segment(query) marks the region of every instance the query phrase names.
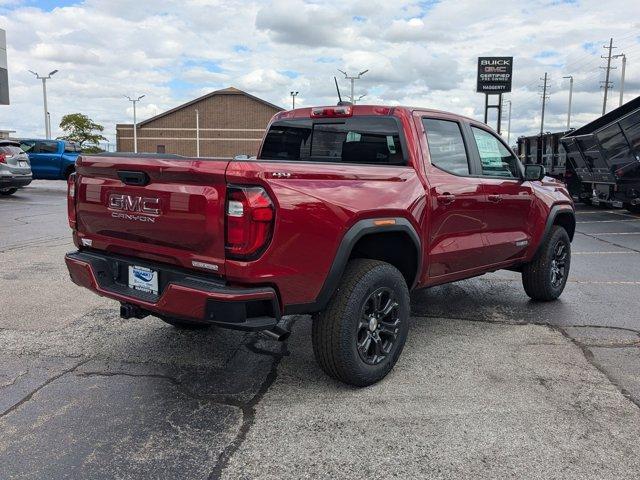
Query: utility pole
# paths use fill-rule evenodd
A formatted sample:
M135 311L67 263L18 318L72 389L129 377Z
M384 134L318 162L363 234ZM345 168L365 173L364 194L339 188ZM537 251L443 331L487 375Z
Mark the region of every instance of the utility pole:
M547 95L547 91L548 75L546 71L543 78L540 79L544 81L543 87L542 98L541 124L540 131L540 135L542 136L544 132L544 121L546 105L546 101L548 97Z
M199 113L198 109L195 109L196 121L196 157L200 157L200 140L199 121Z
M599 67L606 70L604 86L604 97L603 104L602 115L605 115L606 111L606 107L608 94L608 89L613 86L609 80L610 76L610 71L612 68L615 69L615 67L611 67L612 49L616 48L618 47L613 47L613 38L610 39L609 47L603 45L603 48L608 49L608 55L600 57L607 60L607 67Z
M28 71L37 77L35 78L42 80L43 92L44 113L45 133L45 138L50 140L51 136L51 131L48 113L47 99L46 84L46 80L50 79L52 76L58 72L57 68L56 70L51 71L47 76L41 76L37 73L31 70Z
M346 79L350 80L350 100L351 104L355 104L354 89L354 84L355 80L359 80L362 76L368 72L369 70L367 69L363 71L359 72L357 76L349 76L346 71L343 71L339 69L337 70L341 73L344 74L345 78Z
M567 129L568 131L571 127L570 128L571 120L572 102L572 98L574 79L572 75L568 75L561 78L568 78L570 82L569 91L569 101L568 105L567 124Z
M125 95L124 97L128 99L133 105L133 122L134 138L134 153L137 153L137 128L136 107L136 103L140 101L141 99L145 97L145 95L142 95L135 99Z
M292 98L292 109L295 109L295 100L296 96L300 93L297 91L291 91L290 94Z

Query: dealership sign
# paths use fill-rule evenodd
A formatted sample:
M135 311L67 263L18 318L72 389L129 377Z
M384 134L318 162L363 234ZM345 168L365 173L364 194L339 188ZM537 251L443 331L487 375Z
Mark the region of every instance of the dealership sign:
M506 93L511 91L512 81L512 77L513 57L478 57L478 64L477 87L477 93L496 94Z

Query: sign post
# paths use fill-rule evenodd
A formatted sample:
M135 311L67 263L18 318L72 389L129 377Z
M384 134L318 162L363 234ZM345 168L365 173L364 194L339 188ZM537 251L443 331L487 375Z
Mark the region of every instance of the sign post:
M477 93L485 93L485 99L484 122L487 123L488 119L488 109L493 108L498 109L497 132L501 134L502 98L502 94L511 92L512 84L512 79L513 57L478 57L478 63L477 86ZM498 104L490 104L489 99L489 95L498 95Z
M0 105L9 105L9 95L8 72L7 57L6 34L4 30L0 28Z

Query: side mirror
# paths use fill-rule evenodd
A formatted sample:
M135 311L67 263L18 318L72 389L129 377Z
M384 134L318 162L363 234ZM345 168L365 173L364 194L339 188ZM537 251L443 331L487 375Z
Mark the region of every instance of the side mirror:
M543 165L533 164L526 164L525 167L525 172L524 179L527 181L537 181L541 180L545 177L546 173L545 167Z

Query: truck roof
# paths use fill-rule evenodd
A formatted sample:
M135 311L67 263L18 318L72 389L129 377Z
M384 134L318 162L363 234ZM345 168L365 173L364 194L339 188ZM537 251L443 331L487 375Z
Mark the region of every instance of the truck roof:
M409 114L415 111L438 114L445 114L469 121L477 121L477 120L458 114L441 110L419 107L415 107L395 105L344 105L351 107L352 111L351 116L361 116L365 115L369 116L373 115L386 116L393 115L393 111L402 110ZM319 108L340 108L334 104L327 106L317 106L300 108L282 111L275 115L275 119L296 118L310 118L313 110Z

